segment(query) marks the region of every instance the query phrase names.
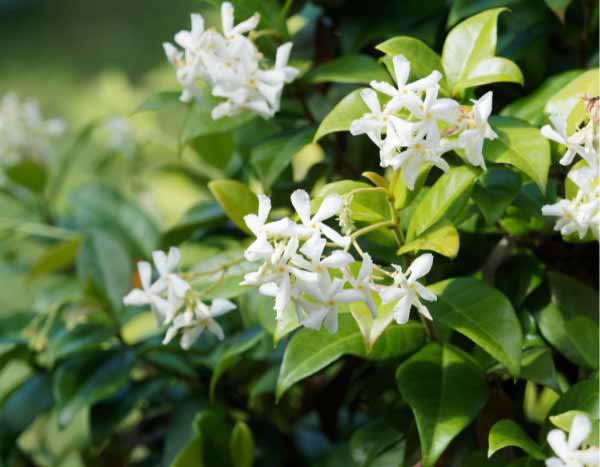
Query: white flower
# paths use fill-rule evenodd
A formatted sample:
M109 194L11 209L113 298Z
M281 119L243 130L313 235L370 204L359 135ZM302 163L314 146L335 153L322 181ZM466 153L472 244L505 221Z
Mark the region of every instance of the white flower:
M10 166L26 159L42 163L47 162L54 154L53 140L65 131L65 123L59 119L44 120L36 102L21 102L15 94L5 94L0 102L0 166Z
M124 305L129 306L137 306L150 305L153 312L158 322L162 323L166 318L174 313L173 307L162 295L166 288L166 284L162 282L157 282L151 285L152 268L149 262L141 261L138 264L138 274L142 288L135 288L126 295L123 300Z
M307 192L303 190L295 190L291 196L291 201L302 223L299 229L302 237L307 238L317 234L322 234L333 242L342 247L346 247L350 243L350 238L343 236L330 227L324 224L324 221L338 214L343 205L343 198L337 194L332 194L325 197L315 215L311 218L311 209L310 198Z
M235 26L234 23L234 9L231 3L227 2L223 2L221 6L221 14L223 34L228 39L234 39L236 36L245 34L255 29L260 21L260 16L257 12L249 18Z
M561 164L566 166L572 163L576 155L579 155L587 161L590 166L597 166L597 157L593 148L593 122L591 122L583 128L568 136L567 133L567 123L565 119L562 115L557 114L550 116L551 125L545 125L541 130L542 135L551 140L564 146L568 149L560 160Z
M159 274L159 278L155 284L162 287L166 290L168 302L172 305L172 309L175 310L181 306L183 299L187 292L192 287L184 280L175 273L179 264L181 257L181 253L179 249L175 247L170 247L168 255L161 251L154 251L152 254L155 266ZM165 322L168 323L172 318L172 316L167 316Z
M584 415L576 415L573 419L568 438L563 431L556 429L549 432L547 436L548 443L558 457L553 457L546 460L546 467L587 467L600 465L600 449L597 447L592 447L582 451L580 448L592 431L592 427L590 419Z
M377 308L371 294L376 289L372 281L373 261L368 253L364 253L362 258L363 260L359 271L356 277L344 269L346 279L351 285L354 291L360 293L364 302L369 309L373 317L376 318L377 314Z
M417 280L428 274L432 266L433 260L433 256L428 253L422 255L415 259L405 273L400 266L393 265L396 270L394 274L394 284L390 286L385 286L381 287L380 295L383 303L387 304L398 300L393 310L395 319L397 323L402 324L406 323L409 318L411 308L415 306L422 315L431 320L432 318L426 306L421 303L420 298L429 301L434 301L438 298L434 294L421 284Z
M410 62L402 55L397 55L392 58L394 73L394 77L397 87L395 88L390 84L385 82L371 81L371 87L382 93L392 97L392 100L388 103L389 109L395 111L406 106L407 100L409 96L416 97L414 93L420 93L438 84L442 77L440 71L434 71L426 77L408 84L407 83L410 73Z
M425 93L425 97L422 101L418 97L414 96L407 98L406 105L414 116L419 120L419 127L428 137L434 141L439 141L440 138L439 134L438 121L442 121L453 124L457 122L459 105L455 100L447 98L438 98L439 86L435 85L426 89Z
M481 167L485 170L485 161L483 155L483 145L485 139L494 140L497 136L488 123L488 119L492 110L493 92L489 91L478 100L472 100L473 104L472 110L468 115L459 117L459 122L464 128L459 137L458 145L464 149L467 160L475 166Z
M275 222L267 223L267 219L271 209L271 201L266 195L258 194L258 214L249 214L244 217L244 221L251 231L257 238L246 250L244 254L245 258L249 261L254 261L270 257L274 253L274 248L268 240L270 236L276 235L292 236L295 232L295 226L289 219L285 218Z
M331 333L337 332L338 326L338 305L348 303L359 301L363 298L363 294L357 291L349 289L344 289L345 280L338 278L331 279L328 271L325 271L319 275L319 280L315 283L310 283L300 282L300 287L302 291L311 297L311 301L301 298L296 299L296 304L300 309L300 313L303 317L300 322L305 327L316 330L320 329L324 323L326 328Z
M169 327L163 340L163 344L168 344L177 334L181 332L181 347L186 350L190 348L206 328L220 340L224 339L224 333L221 327L214 318L223 315L236 308L234 304L228 300L220 298L215 298L210 307L199 300L196 301L182 313L177 316Z

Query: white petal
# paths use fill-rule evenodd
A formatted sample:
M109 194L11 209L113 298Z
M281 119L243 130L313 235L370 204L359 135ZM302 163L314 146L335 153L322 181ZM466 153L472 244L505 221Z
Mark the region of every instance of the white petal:
M322 264L327 267L334 268L341 268L346 266L355 260L354 259L351 254L342 250L335 250L327 257L322 261Z
M269 197L263 194L258 194L258 218L263 225L266 221L268 216L271 209L271 201Z
M427 288L421 284L415 281L414 286L418 294L424 299L428 301L435 301L437 300L437 296Z
M214 320L210 318L206 320L206 325L208 330L220 340L223 340L225 336L222 327Z
M326 240L322 238L316 233L307 240L301 248L300 252L313 261L316 262L321 258L323 252L326 245Z
M278 289L278 292L275 298L275 304L274 308L278 314L282 313L285 309L290 301L291 295L291 286L290 277L287 273L283 277Z
M319 227L323 234L329 239L336 244L341 247L345 247L349 244L351 240L349 237L343 236L336 231L325 224L321 223Z
M232 310L236 309L236 305L230 301L226 299L220 298L215 298L212 302L210 309L210 315L213 317L220 316L227 313Z
M272 282L271 282L260 285L259 290L259 294L272 297L276 297L279 289L276 283Z
M408 79L410 72L410 62L402 55L397 55L393 57L393 63L395 78L395 80L399 87L404 86Z
M245 223L255 236L258 235L259 230L263 223L256 214L248 214L243 217Z
M345 289L335 294L334 299L336 303L352 303L362 301L365 295L360 291L348 289Z
M329 310L325 307L318 309L313 311L309 314L307 318L304 319L301 324L309 329L318 330L321 328L323 322Z
M275 68L279 69L283 69L287 65L293 44L292 42L287 42L278 47L276 53Z
M146 293L139 289L134 289L128 293L123 299L124 305L129 306L140 306L149 304L149 299Z
M167 267L170 272L174 272L178 266L179 263L181 259L181 254L180 250L176 247L171 247L169 250L167 260Z
M562 459L566 459L569 454L571 450L570 450L567 442L566 435L563 431L555 429L549 432L547 436L547 441L550 446L557 455Z
M416 280L428 274L431 269L433 262L433 254L427 253L420 256L414 260L408 269L406 273L410 272L410 277L411 281Z
M221 6L221 12L222 28L225 36L229 36L233 28L234 22L234 9L231 3L227 2L223 2Z
M244 34L255 29L258 25L260 21L260 16L257 12L253 16L245 20L234 27L232 31L233 34Z
M160 276L164 276L168 275L169 271L168 266L167 255L163 251L157 250L152 253L154 264L160 275Z
M365 253L363 256L363 260L358 276L359 281L364 281L368 279L371 274L373 266L373 262L369 254Z
M546 467L567 467L561 460L555 457L551 457L553 458L550 458L545 461Z
M143 261L139 261L137 267L138 265L138 272L140 280L141 285L144 290L149 290L150 286L152 272L152 268L149 262Z
M400 300L394 307L394 318L398 324L405 324L408 320L410 315L410 311L412 306L412 302L409 296L407 295Z
M382 93L392 97L396 96L398 94L398 90L395 88L390 84L386 82L371 81L370 86L376 90Z
M178 298L182 298L186 295L187 291L191 289L191 287L189 283L177 275L171 273L170 279L173 291Z
M576 450L583 442L588 437L592 430L592 425L590 420L587 416L583 415L576 415L573 419L568 439L568 445L571 450Z
M392 302L400 297L406 293L402 288L394 286L382 287L380 291L380 296L384 305Z
M332 194L325 197L312 221L318 223L330 218L337 214L340 210L343 204L343 198L338 194Z
M338 329L338 315L336 307L331 307L327 313L324 321L325 327L330 334L336 333Z
M376 91L369 89L363 89L360 94L361 98L373 114L377 115L381 115L381 107Z
M303 224L308 225L310 224L310 214L311 210L310 205L310 198L307 192L303 190L298 189L293 192L291 196L291 202L299 216Z
M189 350L191 347L201 335L203 331L202 327L198 326L183 332L180 342L181 347L185 350Z

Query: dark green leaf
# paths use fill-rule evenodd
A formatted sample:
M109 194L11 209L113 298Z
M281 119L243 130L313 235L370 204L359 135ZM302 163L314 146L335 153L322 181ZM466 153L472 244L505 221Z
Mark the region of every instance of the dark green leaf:
M463 352L451 346L443 346L437 343L431 343L398 367L397 380L401 395L414 412L421 442L423 467L433 467L450 442L465 428L470 424L486 403L488 395L487 385L482 370Z
M480 208L487 222L491 224L496 222L512 202L520 190L521 184L520 177L515 173L507 169L501 168L491 168L484 173L480 178L479 183L474 186L473 193L473 198Z
M515 446L520 448L528 454L538 460L545 460L546 456L544 452L529 436L519 425L512 420L505 419L498 422L491 429L489 435L489 444L488 457L491 457L494 453L503 448L510 446Z
M238 421L232 430L230 442L230 450L232 461L234 467L252 467L254 460L254 453L255 447L252 433L247 424L242 421Z

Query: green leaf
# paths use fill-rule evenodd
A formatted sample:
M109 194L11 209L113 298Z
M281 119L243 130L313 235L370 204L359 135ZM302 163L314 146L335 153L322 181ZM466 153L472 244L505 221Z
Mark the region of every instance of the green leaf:
M120 242L109 234L100 230L92 230L85 238L78 255L77 262L77 269L79 277L83 281L91 280L95 287L105 295L114 310L122 309L122 300L131 287L133 271L130 255Z
M52 407L53 401L52 393L48 389L52 382L52 374L35 374L24 382L18 385L16 389L6 396L0 406L0 462L6 457L15 446L18 436L29 427L39 415L47 411Z
M415 415L421 446L423 467L433 467L440 456L452 440L473 421L487 401L488 391L483 371L472 361L470 357L452 346L431 343L398 367L396 375L399 389L403 399L408 403Z
M598 342L600 341L598 324L586 316L581 315L573 318L566 322L566 331L570 338L573 345L579 354L591 368L598 369L599 365L599 353Z
M518 65L510 60L500 57L492 57L481 61L472 69L467 78L459 82L454 88L454 92L460 92L468 88L499 82L511 82L524 85L524 77Z
M561 392L560 386L557 379L557 375L552 356L552 352L550 348L545 346L538 348L528 348L524 350L523 354L520 378L540 384L552 389L557 393Z
M497 36L497 18L507 8L495 8L483 12L467 19L460 23L450 31L444 44L442 55L442 63L452 95L460 94L466 88L479 85L505 81L522 83L523 79L518 66L509 60L495 57Z
M113 395L127 383L130 372L135 362L134 355L130 352L118 350L111 350L87 354L75 359L70 359L58 367L55 373L53 390L59 411L59 424L63 427L69 423L77 412L84 407Z
M544 108L550 98L566 85L583 72L582 70L570 70L546 79L538 89L528 96L515 100L502 109L499 115L522 119L535 126L540 126L544 120Z
M481 210L486 220L490 224L494 224L502 215L518 194L521 187L521 182L520 178L516 173L504 168L490 168L481 177L478 184L475 185L473 191L473 198Z
M72 265L76 258L79 247L81 243L81 239L78 235L73 237L63 240L47 248L39 257L31 268L30 273L32 277L38 276L42 274L60 271Z
M328 114L321 123L312 141L316 142L324 136L331 133L344 131L348 131L352 122L357 119L369 111L368 107L364 103L360 95L362 88L354 91L342 99Z
M351 440L351 450L353 460L360 466L374 466L373 461L381 454L404 439L404 434L390 426L383 421L374 421L356 430L353 434Z
M434 71L442 71L442 65L440 56L422 41L416 38L408 36L397 36L379 44L375 48L380 51L391 57L401 54L410 62L411 68L410 79L413 80L419 79L429 75ZM445 80L442 80L441 85L444 90Z
M251 162L260 178L265 189L268 190L291 162L294 156L310 142L314 131L312 128L301 128L283 132L265 141L253 149L251 155Z
M566 11L570 4L571 4L572 0L545 0L546 5L555 13L560 20L564 23L565 19L565 15Z
M189 142L190 147L196 152L202 163L208 164L212 168L216 169L216 173L222 174L226 172L231 163L234 156L234 140L233 133L231 131L201 135L195 138Z
M209 228L214 227L225 222L226 218L222 208L216 201L203 201L199 202L188 209L174 227L163 234L163 239L162 244L164 248L179 244L186 240L196 231L201 228Z
M535 182L543 193L545 193L551 158L549 141L541 135L539 128L534 127L523 121L507 117L491 117L490 122L498 136L495 140L486 141L483 152L486 160L494 163L511 165L523 172Z
M587 119L587 114L583 98L597 96L600 85L600 70L596 68L587 71L571 81L553 96L547 103L545 107L545 112L549 114L559 114L567 119L567 129L568 135L578 127L580 123Z
M248 233L250 233L243 219L245 215L258 212L258 201L256 195L244 184L235 180L216 180L207 184L210 190L223 209L225 213L239 228Z
M504 365L515 378L519 376L521 361L522 334L520 324L511 304L506 297L497 290L489 286L482 281L472 278L456 278L437 283L428 288L438 296L437 301L428 305L434 320L457 331L472 340L484 350Z
M115 333L114 328L96 323L82 323L72 329L63 329L57 335L52 337L49 343L48 349L50 354L56 360L83 352L95 349L99 349L101 344L114 337Z
M181 92L177 91L163 91L154 94L150 96L141 104L138 107L134 112L134 114L149 111L157 111L168 105L179 104L181 105L179 99Z
M348 54L327 62L319 66L306 75L307 80L314 83L320 83L327 82L369 84L372 80L390 82L390 77L386 71L371 56L356 54Z
M341 314L339 318L339 328L336 334L330 334L325 330L316 331L308 329L302 329L295 334L288 344L285 352L277 384L276 397L280 399L284 392L297 382L315 373L345 355L354 355L359 357L381 359L395 357L410 354L419 348L424 343L424 332L421 325L416 323L411 323L401 326L389 326L378 340L370 354L367 354L363 341L363 337L359 328L351 316Z
M474 15L484 10L496 7L505 6L516 3L518 3L522 0L454 0L450 9L447 22L447 28L450 28L464 18Z
M353 220L364 222L373 223L388 219L391 215L386 194L382 191L372 191L353 194L350 206L350 213ZM357 190L372 187L367 183L350 180L341 180L341 181L329 183L321 188L316 195L316 199L321 199L330 194L349 195L353 190Z
M444 219L439 223L433 226L415 239L405 244L398 250L397 254L400 255L409 252L427 250L436 252L450 258L454 258L458 254L460 242L458 231L450 221Z
M254 458L255 445L252 433L247 424L242 421L238 421L232 431L230 441L230 452L234 467L252 467Z
M293 155L291 163L292 165L292 176L294 182L302 182L308 174L311 168L316 165L325 160L325 153L318 143L309 143Z
M572 318L580 314L584 315L597 322L600 311L600 304L598 292L569 276L551 270L548 274L552 303L556 304L565 313L567 318Z
M204 451L202 439L202 434L195 434L186 444L178 454L170 465L170 467L207 467L203 460L204 456Z
M196 433L201 434L202 438L203 449L202 458L203 464L198 464L204 467L235 467L231 460L231 455L230 447L232 431L227 421L227 416L224 412L215 410L207 410L200 413L196 418L194 422ZM186 463L179 467L189 467Z
M468 196L477 177L476 172L469 167L465 166L452 168L439 178L419 203L409 223L407 235L407 240L411 241L424 232L429 228L444 218L450 219L460 211L466 202Z
M216 386L222 375L238 361L244 353L248 351L256 345L264 337L264 332L259 328L251 328L225 344L225 349L219 358L211 376L209 391L210 399L213 400Z
M13 165L3 168L3 172L11 181L28 189L36 193L40 193L44 191L48 177L48 173L46 167L41 163L31 160L22 160Z
M128 246L134 256L145 257L150 257L151 253L159 246L160 234L158 228L150 218L137 206L129 201L121 194L110 187L101 183L87 184L73 192L68 196L77 222L84 230L95 229L101 229L112 234Z
M488 457L490 457L499 450L509 446L514 446L518 447L537 460L545 460L546 456L543 450L529 436L519 425L512 420L505 419L498 422L491 429L488 437L489 443Z
M551 417L575 410L583 412L589 415L592 420L596 420L600 419L600 398L599 381L597 375L594 375L588 379L579 381L568 389L566 393L557 401L552 408L549 415Z

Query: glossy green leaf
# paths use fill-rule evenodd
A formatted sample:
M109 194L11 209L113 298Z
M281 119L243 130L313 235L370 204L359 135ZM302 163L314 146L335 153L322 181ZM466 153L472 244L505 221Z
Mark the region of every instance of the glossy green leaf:
M407 402L415 414L421 445L423 467L433 467L450 442L465 428L471 423L486 403L488 395L487 385L482 370L463 352L449 345L443 346L437 343L431 343L398 367L396 375L399 389L403 399Z
M476 180L477 176L475 171L469 167L465 166L453 168L439 178L419 203L409 223L407 235L407 240L411 241L420 235L432 226L444 218L452 220L452 217L460 211L465 204L472 187Z
M76 221L84 230L93 229L101 229L115 236L126 245L134 256L143 257L150 257L151 253L159 246L160 235L158 228L150 218L136 205L124 197L121 193L102 183L87 184L72 192L69 198L70 205L74 212Z
M545 460L546 456L543 450L529 436L519 425L512 420L506 419L498 422L492 427L488 436L489 444L488 457L490 457L499 450L509 446L514 446L518 447L537 460Z
M390 77L384 68L378 64L376 60L369 56L357 54L348 54L327 62L319 66L306 75L306 79L311 82L318 83L328 82L368 84L373 80L390 82Z
M598 292L575 279L559 272L551 271L548 274L552 303L556 304L561 310L565 312L567 317L571 318L581 314L597 322L600 311L600 302Z
M203 460L204 454L203 443L201 434L195 434L186 444L178 454L170 465L170 467L207 467Z
M250 232L243 219L245 215L258 212L258 201L256 195L244 184L235 180L216 180L209 183L208 186L212 193L223 209L225 213L238 227L246 232Z
M281 174L290 164L294 156L310 142L314 132L313 128L303 128L287 131L279 134L265 141L252 150L251 157L251 161L266 190L270 188Z
M450 28L464 18L474 15L488 9L497 7L506 6L516 3L518 3L522 0L453 0L448 17L447 23L447 27Z
M47 248L40 256L32 267L30 273L32 277L38 276L42 274L60 271L72 265L76 259L81 241L81 237L76 236L63 240Z
M131 288L133 272L132 261L128 252L120 242L109 234L100 230L92 230L85 238L81 246L77 260L77 272L82 281L91 280L94 286L105 295L114 310L122 308L122 299Z
M535 182L543 193L545 193L551 159L550 152L550 146L548 140L541 135L539 128L531 126L523 121L507 117L491 117L490 122L498 137L494 140L487 140L484 146L484 156L487 161L499 164L508 164L523 172Z
M361 98L360 93L362 89L357 89L343 98L327 115L322 121L318 128L313 140L316 142L324 136L335 132L348 131L352 122L366 113L370 111Z
M583 415L590 419L590 414L580 410L571 410L567 412L549 417L549 421L555 426L561 430L567 433L571 431L573 420L577 415ZM594 446L598 446L600 443L600 420L592 418L592 431L583 443Z
M356 430L353 434L351 440L351 447L352 457L358 466L370 466L374 465L374 460L382 453L399 442L404 438L404 434L383 421L375 421L364 426Z
M401 326L390 326L381 336L368 355L366 351L361 331L351 316L341 314L339 318L339 329L335 334L331 334L324 330L316 331L308 329L302 329L294 335L287 346L284 356L277 385L276 395L278 399L295 383L315 373L345 355L354 355L359 357L381 359L395 357L410 354L423 345L425 336L422 326L416 323L412 323Z
M102 343L115 336L115 331L112 327L95 323L82 323L72 329L64 329L51 339L49 343L49 351L54 359L59 359L95 349L99 350Z
M409 252L420 251L424 250L433 251L450 258L454 258L458 253L460 241L458 232L450 220L442 220L441 222L433 226L411 241L405 244L398 250L397 254L400 255Z
M524 120L533 125L540 126L545 118L544 113L544 108L549 99L570 82L583 72L580 70L569 70L549 78L538 88L532 94L514 101L505 106L500 113L501 116L505 116L517 118Z
M210 382L209 392L211 401L214 397L216 386L222 375L238 361L244 353L248 351L256 345L257 345L264 335L264 331L258 328L251 328L227 343L222 354L221 354L213 371Z
M79 358L69 360L58 367L55 374L53 388L56 401L59 411L59 422L61 426L67 425L78 411L84 407L111 396L127 383L130 373L135 361L133 353L116 350L110 350L83 355Z
M352 195L352 200L350 204L350 213L353 220L364 222L373 223L388 219L391 215L386 194L382 191L370 191L368 192L359 192ZM351 180L341 180L341 181L330 183L322 187L317 193L316 197L320 199L330 194L336 193L343 196L345 195L349 196L352 191L371 187L369 184Z
M52 407L53 401L52 393L48 390L52 380L52 374L35 374L21 384L4 399L0 405L0 460L3 460L15 446L16 441L20 434L41 414L47 411Z
M505 366L514 377L519 377L521 361L522 333L519 321L511 304L505 296L482 281L472 278L458 278L446 280L435 284L429 287L438 297L437 301L427 305L435 321L461 333L473 341Z
M579 125L583 121L587 118L587 113L585 107L584 97L590 97L597 96L600 85L600 70L596 68L587 71L571 81L559 91L550 98L545 107L545 112L549 114L559 114L566 118L568 123L567 130L569 134L575 130Z
M473 191L473 198L481 210L487 222L491 224L495 223L502 215L506 209L512 202L519 192L521 185L520 177L516 173L504 168L489 168L481 177L478 184L475 185Z
M579 354L591 368L598 369L599 365L599 348L598 344L600 341L598 324L586 316L580 315L571 319L566 322L566 332L570 337L573 345Z
M466 88L482 84L505 81L522 83L523 78L517 65L506 59L495 57L497 36L497 18L507 8L495 8L483 12L469 18L460 23L450 31L444 44L442 56L442 63L450 89L453 95L459 94Z
M254 459L255 444L252 433L247 424L242 421L238 421L232 431L230 441L230 450L232 461L234 467L252 467Z
M227 170L231 163L235 153L234 152L235 147L233 133L230 131L226 132L215 133L198 136L189 142L190 147L193 149L200 159L200 162L206 164L211 168L216 169L216 173L223 175Z

